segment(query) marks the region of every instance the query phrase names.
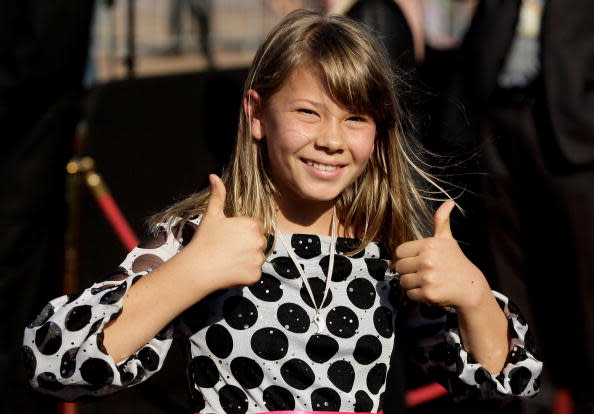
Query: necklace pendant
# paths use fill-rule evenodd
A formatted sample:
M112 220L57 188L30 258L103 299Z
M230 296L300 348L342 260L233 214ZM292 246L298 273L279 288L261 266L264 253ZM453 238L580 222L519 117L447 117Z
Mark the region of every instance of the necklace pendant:
M318 327L317 332L318 333L319 333L323 332L324 328L324 319L320 313L316 313L313 319L317 326Z

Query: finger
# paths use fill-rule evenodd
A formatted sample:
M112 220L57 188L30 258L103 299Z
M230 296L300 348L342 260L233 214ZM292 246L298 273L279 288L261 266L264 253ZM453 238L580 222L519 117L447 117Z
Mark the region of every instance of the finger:
M409 273L411 274L402 275L399 280L401 287L408 291L413 289L417 289L421 287L422 286L421 282L421 278L415 273Z
M406 293L409 298L414 301L423 303L427 303L423 294L423 293L422 289L418 288L414 288L416 289L407 290Z
M206 211L205 216L212 216L225 217L224 210L226 195L226 189L221 179L215 174L209 174L210 188L210 194Z
M451 232L450 223L450 216L451 212L456 205L453 200L448 200L442 203L435 213L434 217L435 231L434 236L437 238L454 238Z
M396 250L396 254L397 258L402 259L409 257L413 257L418 255L422 250L424 243L425 238L420 240L415 240L406 242L398 246Z
M396 262L396 270L400 275L404 275L417 272L419 267L419 261L417 257L406 257L408 258L401 259Z

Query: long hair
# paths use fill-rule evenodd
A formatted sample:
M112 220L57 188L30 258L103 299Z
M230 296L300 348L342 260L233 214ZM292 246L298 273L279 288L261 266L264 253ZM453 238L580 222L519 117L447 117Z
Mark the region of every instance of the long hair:
M334 15L328 16L305 10L298 10L290 14L272 30L255 55L244 86L244 97L251 88L259 94L262 106L277 91L296 68L313 65L318 68L328 93L336 102L350 111L369 115L375 120L377 133L374 150L365 169L359 177L337 197L336 204L338 217L344 228L362 241L357 250L361 250L371 241L382 242L392 254L400 243L425 236L432 215L417 185L421 182L437 183L421 167L420 157L416 153L414 140L405 138L396 88L399 79L392 70L385 50L373 35L359 23L346 17ZM275 199L279 195L267 169L265 142L252 139L249 116L242 104L235 148L222 178L227 190L225 213L229 216L249 216L262 220L266 233L271 233L275 212ZM153 218L152 224L179 217L184 220L205 212L210 192L208 188L174 205Z

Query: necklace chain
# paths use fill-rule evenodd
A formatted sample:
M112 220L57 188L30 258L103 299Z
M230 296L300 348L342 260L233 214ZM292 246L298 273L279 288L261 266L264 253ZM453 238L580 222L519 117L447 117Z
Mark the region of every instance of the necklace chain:
M336 227L336 208L333 207L331 230L330 257L324 293L321 301L319 307L316 303L314 295L306 276L293 250L284 237L278 230L275 223L272 224L276 235L283 245L296 267L307 290L315 310L315 314L313 319L318 328L318 333L323 331L325 324L324 317L320 314L325 301L330 287L334 264L334 260L337 234Z

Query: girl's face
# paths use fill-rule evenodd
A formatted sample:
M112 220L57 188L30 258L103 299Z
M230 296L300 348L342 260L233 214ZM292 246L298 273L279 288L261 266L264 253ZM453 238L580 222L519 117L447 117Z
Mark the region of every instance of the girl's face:
M316 70L302 68L294 70L282 86L252 117L252 134L255 140L266 139L269 166L272 180L282 194L283 202L292 202L299 206L305 206L304 202L323 202L332 201L363 172L374 148L376 125L373 119L366 114L352 113L334 102L326 92ZM254 102L260 99L255 91L249 91Z

